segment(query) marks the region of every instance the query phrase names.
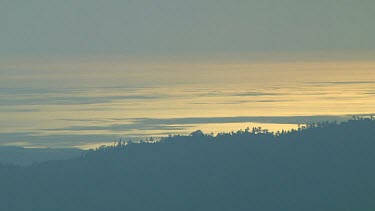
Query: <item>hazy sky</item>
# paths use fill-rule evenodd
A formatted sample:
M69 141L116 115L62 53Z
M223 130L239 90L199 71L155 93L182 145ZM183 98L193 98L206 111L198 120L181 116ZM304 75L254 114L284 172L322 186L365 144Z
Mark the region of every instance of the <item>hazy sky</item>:
M207 132L230 131L261 124L272 129L285 129L297 127L296 123L350 118L353 114L366 115L375 111L375 26L375 0L148 0L0 0L0 145L13 145L33 147L89 147L106 142L112 142L114 137L137 137L166 135L170 133L189 133L200 128Z
M375 20L375 1L371 0L233 0L80 0L35 0L31 1L23 0L2 0L0 4L0 54L3 58L10 56L65 56L88 55L108 55L115 54L136 56L153 55L180 55L223 53L285 51L299 52L314 51L370 51L375 49L375 29L373 21Z

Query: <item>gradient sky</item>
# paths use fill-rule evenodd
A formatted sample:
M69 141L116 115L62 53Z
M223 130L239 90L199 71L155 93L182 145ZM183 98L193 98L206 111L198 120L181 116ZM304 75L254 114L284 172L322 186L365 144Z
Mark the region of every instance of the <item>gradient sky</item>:
M189 133L197 129L203 129L207 132L229 131L262 124L272 129L293 128L299 123L327 120L343 120L355 115L369 115L375 111L375 26L375 1L371 0L219 0L102 0L35 0L31 1L3 0L0 4L0 145L12 145L32 147L80 147L85 148L112 141L114 137L130 137L159 136L171 133Z
M325 51L373 51L375 47L375 28L373 24L375 17L375 1L371 0L245 0L236 0L232 1L222 0L111 0L39 0L27 1L2 0L0 6L0 53L1 57L18 56L61 56L94 55L119 55L140 56L149 55L153 56L183 54L181 55L222 53L267 52L271 51L286 52Z

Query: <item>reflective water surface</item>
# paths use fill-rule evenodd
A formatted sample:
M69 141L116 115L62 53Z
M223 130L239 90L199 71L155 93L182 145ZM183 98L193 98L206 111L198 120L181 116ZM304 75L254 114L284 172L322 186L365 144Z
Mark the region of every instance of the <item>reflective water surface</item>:
M101 61L84 61L79 60L67 62L47 61L23 61L1 62L0 67L0 145L16 145L30 147L74 147L87 148L110 142L117 138L135 139L152 136L157 137L179 133L186 134L198 129L208 133L217 133L223 131L234 131L248 127L260 126L274 131L284 129L297 128L297 124L328 119L344 119L356 114L370 114L375 112L375 62L363 61L317 62L272 62L266 63L238 62L175 62L171 61L157 62Z

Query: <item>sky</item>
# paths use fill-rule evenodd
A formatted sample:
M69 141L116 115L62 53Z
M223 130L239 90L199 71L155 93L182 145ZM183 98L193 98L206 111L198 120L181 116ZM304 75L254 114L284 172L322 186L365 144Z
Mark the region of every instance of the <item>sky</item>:
M40 56L57 56L100 55L155 56L179 54L184 55L198 55L279 51L284 52L329 51L373 51L375 47L373 40L375 30L373 26L375 1L369 0L317 0L313 1L301 0L236 0L232 1L220 0L147 0L67 0L63 1L51 0L18 1L8 0L2 0L0 10L0 19L1 33L0 37L1 55L6 57L11 56L35 57Z
M64 1L46 0L23 1L19 0L3 0L0 4L0 145L12 145L28 147L72 147L87 148L110 142L119 137L138 138L180 133L187 134L198 129L210 132L233 131L259 125L274 130L296 128L298 124L316 121L349 119L353 115L371 115L375 110L375 30L373 26L375 1L367 0L282 0L239 0L235 1L209 0L192 1L168 0L147 1L137 0L68 0Z

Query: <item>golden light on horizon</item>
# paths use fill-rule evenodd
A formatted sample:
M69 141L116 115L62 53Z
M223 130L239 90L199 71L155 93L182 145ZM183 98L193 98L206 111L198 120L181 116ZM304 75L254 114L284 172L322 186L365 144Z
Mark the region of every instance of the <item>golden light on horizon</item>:
M244 62L219 62L215 63L205 62L189 63L185 62L133 63L118 61L97 61L91 62L83 62L16 64L8 66L10 71L17 71L0 78L1 85L8 88L1 93L3 100L0 107L0 118L8 121L2 123L1 133L10 133L17 131L32 133L37 136L62 135L68 133L74 135L108 135L112 134L116 136L166 134L168 127L157 127L158 123L154 122L150 125L132 125L133 119L146 118L154 119L239 117L244 116L308 116L366 114L375 112L375 62L367 61L307 62L267 62L260 63ZM243 129L244 123L228 122L221 124L195 124L168 131L172 133L189 133L198 127L205 128L209 131L218 131L236 127ZM287 124L279 124L279 129L283 129ZM0 64L0 68L4 68L4 64Z

